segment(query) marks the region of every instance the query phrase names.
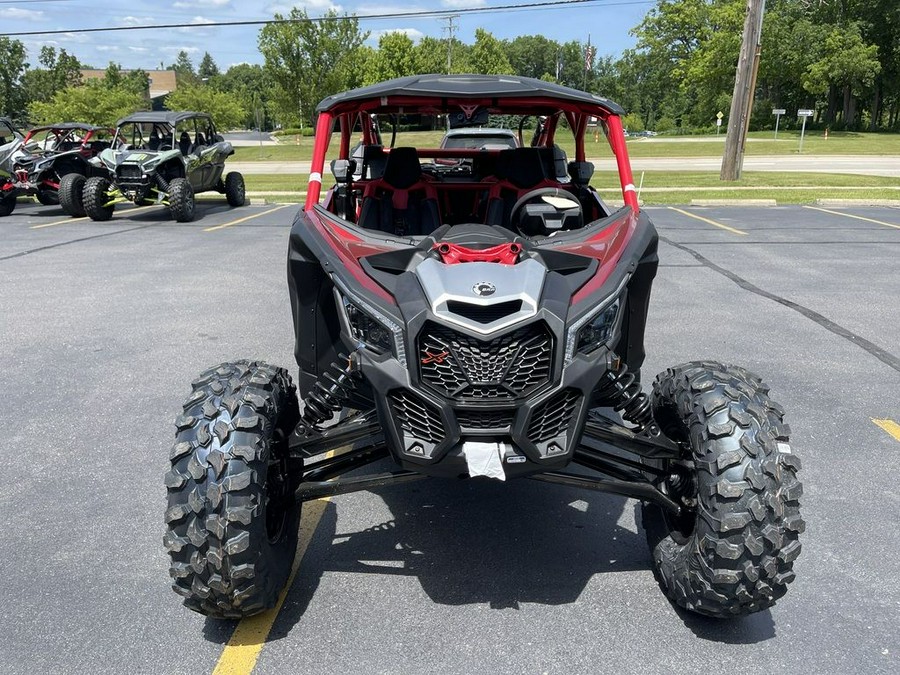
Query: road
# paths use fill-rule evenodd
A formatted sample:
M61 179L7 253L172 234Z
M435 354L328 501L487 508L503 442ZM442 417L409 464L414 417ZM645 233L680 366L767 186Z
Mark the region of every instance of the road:
M791 156L773 155L769 156L746 156L744 163L744 171L835 173L840 173L879 176L900 177L900 156ZM632 158L633 171L637 176L643 171L719 171L721 167L721 157L693 157L641 158ZM239 171L245 174L309 174L310 161L262 161L257 162L229 162L229 169ZM616 171L613 159L591 159L597 171Z
M690 208L650 210L663 238L648 327L646 381L668 365L705 357L740 363L763 375L787 411L795 453L802 458L803 512L808 524L790 592L772 609L732 623L706 620L673 609L655 583L634 501L531 482L429 481L307 505L300 536L310 544L267 641L247 640L242 652L258 655L255 673L619 673L900 673L900 531L898 523L900 456L900 423L897 290L900 254L900 209ZM208 620L185 609L170 588L163 545L164 473L174 434L173 420L195 374L210 364L247 356L291 367L293 346L284 262L287 234L296 206L230 208L213 200L199 203L196 222L175 225L159 207L118 211L110 222L65 219L59 209L24 204L0 223L0 352L5 396L0 422L3 606L0 616L0 672L11 675L87 673L99 674L247 672L248 662L223 649L239 624Z

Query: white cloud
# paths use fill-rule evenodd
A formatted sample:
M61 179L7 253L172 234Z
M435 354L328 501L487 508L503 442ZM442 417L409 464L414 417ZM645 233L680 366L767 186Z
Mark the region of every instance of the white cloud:
M225 7L231 4L231 0L192 0L187 2L180 0L173 3L173 7L178 8L186 8L190 9L199 6L213 7L216 8Z
M406 35L415 42L418 42L424 35L424 33L414 28L395 28L393 29L377 30L371 31L369 41L377 44L382 35L393 33L402 33Z
M155 25L157 22L154 17L138 17L129 15L117 20L117 25L122 26L129 26L133 27L136 26Z
M12 7L8 8L0 9L0 18L18 20L41 21L47 20L44 11L29 10Z
M118 52L120 48L115 45L105 45L101 44L94 47L98 52Z
M271 5L266 8L266 12L270 14L278 13L286 16L293 8L305 9L310 16L317 16L331 10L339 13L343 11L343 7L329 0L300 0L302 1L288 4L284 3L276 3Z
M133 46L128 46L129 51L137 53L145 53L151 50L145 47Z
M459 9L479 7L483 7L487 5L486 0L442 0L442 6L453 9Z
M366 7L362 7L354 10L357 15L361 17L370 15L393 14L405 14L426 11L421 6L411 4L407 5L382 5Z

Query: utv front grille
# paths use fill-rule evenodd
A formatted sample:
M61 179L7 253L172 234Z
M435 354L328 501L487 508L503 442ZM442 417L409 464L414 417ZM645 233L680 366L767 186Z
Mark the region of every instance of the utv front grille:
M389 394L390 407L394 418L402 431L414 438L436 444L443 440L445 436L445 431L438 409L426 401L405 390L397 390Z
M525 396L551 380L553 340L544 323L534 323L492 339L484 340L468 336L446 327L428 322L418 337L418 351L420 374L422 381L444 397L462 400L511 399Z
M581 397L581 393L571 389L566 389L551 398L539 406L533 411L528 430L528 438L534 443L541 443L549 441L567 432Z
M117 176L121 179L125 179L130 181L141 180L143 176L143 172L141 167L137 165L130 165L124 164L117 167Z
M458 422L459 426L470 429L485 430L504 430L509 428L513 422L516 410L514 408L509 410L491 410L487 411L473 410L460 410L456 412Z

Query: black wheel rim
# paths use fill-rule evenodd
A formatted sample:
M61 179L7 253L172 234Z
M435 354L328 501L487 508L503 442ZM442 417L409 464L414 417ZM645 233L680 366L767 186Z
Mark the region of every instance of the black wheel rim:
M265 488L266 506L266 526L267 538L270 544L276 544L283 537L291 497L288 493L289 482L288 478L286 444L287 440L279 429L274 438L268 466Z
M697 515L697 491L696 471L692 462L671 462L668 473L661 490L679 504L683 512L678 516L665 510L664 515L668 529L675 541L683 545L689 540L695 530Z

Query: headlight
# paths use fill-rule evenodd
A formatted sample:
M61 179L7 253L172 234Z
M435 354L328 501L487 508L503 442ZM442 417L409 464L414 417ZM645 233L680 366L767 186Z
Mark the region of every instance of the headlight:
M390 353L394 355L402 365L406 365L405 349L403 341L402 329L399 325L367 302L344 291L336 289L335 294L345 320L348 331L353 339L378 354Z
M566 365L573 360L576 353L589 354L610 343L615 336L622 308L624 304L623 298L619 296L610 303L606 304L601 310L580 320L570 328L567 335L566 356Z

